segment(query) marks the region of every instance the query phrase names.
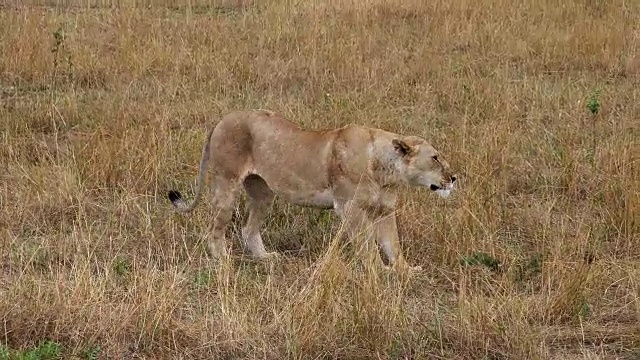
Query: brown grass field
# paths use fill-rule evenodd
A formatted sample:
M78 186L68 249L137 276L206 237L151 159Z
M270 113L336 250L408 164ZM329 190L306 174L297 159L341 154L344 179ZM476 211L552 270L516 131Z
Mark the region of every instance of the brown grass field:
M337 0L192 1L187 5L125 0L109 5L92 0L0 3L0 359L24 358L48 340L63 359L640 359L640 0L507 1L503 0ZM191 200L205 130L227 112L253 108L271 109L312 130L358 123L425 137L445 154L460 177L458 191L444 201L425 189L402 188L398 212L401 244L409 261L425 270L410 277L360 269L341 233L341 223L333 212L295 207L277 199L263 230L266 246L285 254L279 261L257 262L244 255L237 239L245 216L241 200L230 231L233 258L228 263L215 263L204 251L211 214L206 203L188 216L174 214L165 192L176 187Z

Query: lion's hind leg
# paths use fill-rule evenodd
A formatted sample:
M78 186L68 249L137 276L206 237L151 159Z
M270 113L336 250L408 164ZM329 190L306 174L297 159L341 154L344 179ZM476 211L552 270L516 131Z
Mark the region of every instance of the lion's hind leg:
M240 190L239 183L233 180L225 178L221 176L216 176L213 180L213 195L212 200L213 210L213 222L211 226L211 230L208 241L208 251L210 255L216 258L222 258L228 255L225 232L228 224L231 221L237 196Z
M274 194L265 181L260 176L252 174L246 177L243 182L244 187L248 194L248 217L245 225L242 230L242 236L245 247L249 250L254 257L259 258L266 258L276 256L277 252L267 252L264 245L260 232L260 228L266 216L268 210L274 198Z

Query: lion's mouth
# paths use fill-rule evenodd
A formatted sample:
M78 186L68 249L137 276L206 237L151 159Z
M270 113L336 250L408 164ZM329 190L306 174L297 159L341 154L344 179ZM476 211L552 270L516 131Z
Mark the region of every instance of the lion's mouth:
M442 186L436 185L437 184L432 184L429 186L430 190L431 190L437 193L440 197L444 198L448 197L453 189L453 183L449 183Z
M430 184L429 188L433 191L444 190L453 190L454 187L455 177L452 177L452 181L450 182L442 183L438 185L439 184Z

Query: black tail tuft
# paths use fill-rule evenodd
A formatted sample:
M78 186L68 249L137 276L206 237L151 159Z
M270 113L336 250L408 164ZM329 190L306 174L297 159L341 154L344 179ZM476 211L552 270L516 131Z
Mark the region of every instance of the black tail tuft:
M172 190L168 192L168 197L171 202L174 203L177 201L182 199L180 192L173 190Z

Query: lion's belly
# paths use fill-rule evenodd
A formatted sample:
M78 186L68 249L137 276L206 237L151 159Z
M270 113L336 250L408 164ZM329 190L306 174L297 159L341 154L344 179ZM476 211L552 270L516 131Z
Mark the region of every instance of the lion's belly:
M302 192L275 191L277 195L281 197L285 200L293 204L301 206L320 208L329 209L334 207L334 199L332 191L329 189L319 191L300 191Z

